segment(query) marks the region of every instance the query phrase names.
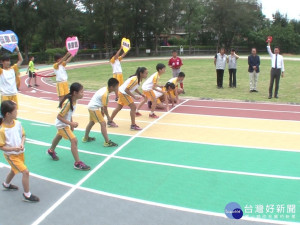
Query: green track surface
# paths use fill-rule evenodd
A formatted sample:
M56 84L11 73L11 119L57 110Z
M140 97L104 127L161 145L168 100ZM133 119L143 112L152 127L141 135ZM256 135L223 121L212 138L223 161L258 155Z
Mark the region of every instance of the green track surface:
M260 204L265 206L269 204L296 204L296 218L278 218L287 221L300 222L300 215L297 210L300 206L300 200L298 192L300 188L300 181L222 173L212 172L139 162L116 158L112 158L81 186L97 190L134 198L183 207L220 213L224 213L224 207L230 202L237 202L243 207L250 205L254 206ZM258 149L218 146L141 138L136 138L119 152L116 156L157 162L206 168L289 176L299 176L300 166L298 162L299 153L294 152L274 151ZM75 184L89 172L73 170L73 158L70 151L65 149L57 149L60 160L55 162L45 153L48 147L30 143L26 143L26 164L31 172L50 178L73 184ZM56 127L37 126L38 123L20 119L26 132L28 138L48 143L50 144L56 132ZM97 138L97 142L89 143L82 143L79 139L79 149L95 153L110 154L118 148L106 148L102 146L103 139L100 133L93 133ZM105 157L103 156L80 153L80 158L94 169ZM131 137L118 135L109 136L120 145L127 141ZM62 140L58 145L70 147L70 143ZM83 131L75 131L76 136L80 139L83 135ZM249 215L255 217L260 214L253 213ZM0 161L6 163L1 154Z

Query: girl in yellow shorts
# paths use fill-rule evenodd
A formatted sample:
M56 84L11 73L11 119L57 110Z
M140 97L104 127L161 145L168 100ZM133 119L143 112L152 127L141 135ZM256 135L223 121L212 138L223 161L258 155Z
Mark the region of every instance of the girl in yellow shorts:
M120 49L111 56L110 61L113 71L113 78L117 79L119 82L119 86L120 86L124 83L123 78L123 74L121 64L121 60L125 57L128 52L123 52L123 53L120 57L120 54L122 50L123 47L121 45ZM118 101L118 93L117 91L115 92L116 96L116 101Z
M133 75L127 79L124 83L124 84L119 87L119 95L118 104L116 108L113 112L108 122L108 126L116 126L116 125L113 121L113 120L117 114L123 107L128 105L130 108L131 125L130 129L133 130L141 130L141 129L135 122L135 116L136 106L134 103L133 99L137 100L140 98L132 93L134 92L138 93L141 96L146 97L141 93L139 92L137 88L139 87L142 80L146 78L148 74L148 72L147 68L143 67L139 67L134 75Z
M73 133L74 128L78 127L78 123L72 121L72 115L76 108L76 102L83 97L83 86L75 81L70 87L70 91L59 104L60 112L57 117L56 122L56 126L58 131L54 139L53 139L51 147L48 149L48 153L54 161L60 160L56 154L55 149L58 144L62 138L70 140L71 144L71 151L75 160L74 168L80 170L90 170L90 166L89 166L84 163L79 159L77 143L77 139Z
M2 101L1 108L1 114L4 116L0 120L1 127L0 132L0 149L4 152L4 156L7 161L11 166L11 169L4 183L2 183L4 189L12 191L14 190L18 190L18 187L10 183L17 173L23 173L22 182L24 191L23 195L24 201L31 202L38 202L39 198L31 193L29 189L29 172L25 164L24 154L25 148L24 149L25 137L25 133L23 128L20 122L16 120L17 116L17 104L10 100Z

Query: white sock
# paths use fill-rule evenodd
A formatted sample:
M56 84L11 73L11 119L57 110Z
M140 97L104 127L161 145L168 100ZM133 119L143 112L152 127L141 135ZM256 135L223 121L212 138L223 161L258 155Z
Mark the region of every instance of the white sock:
M24 194L28 199L31 195L31 192L26 193L25 191Z
M9 187L10 185L10 183L8 184L5 182L3 183L5 187Z

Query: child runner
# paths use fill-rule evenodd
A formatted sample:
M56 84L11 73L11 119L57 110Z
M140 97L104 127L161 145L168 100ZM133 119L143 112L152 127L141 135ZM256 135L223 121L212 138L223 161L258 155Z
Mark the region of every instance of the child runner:
M32 87L31 85L31 81L33 77L34 79L34 84L35 82L34 86L36 87L40 85L37 84L36 74L35 71L36 69L34 65L34 56L31 56L30 59L28 66L27 72L26 75L27 75L29 71L29 76L28 87Z
M113 127L117 127L117 126L113 121L114 118L117 114L123 107L124 106L128 105L131 109L130 113L131 119L131 130L141 130L141 128L140 127L136 125L135 121L136 113L135 115L136 106L134 103L133 99L137 100L140 98L132 93L135 92L144 97L146 97L141 93L137 89L142 81L142 79L146 78L148 74L148 70L144 67L139 67L134 75L133 75L126 80L119 88L119 97L118 104L116 108L113 112L110 118L110 120L108 120L108 126Z
M18 187L10 183L17 173L22 173L22 182L24 191L23 195L24 201L33 202L38 202L39 198L31 193L29 187L29 172L25 164L24 154L25 148L24 149L25 137L25 133L23 128L20 122L16 120L17 116L17 104L10 100L2 101L1 108L1 113L3 117L0 120L1 127L0 132L0 149L4 152L4 156L7 161L11 166L11 169L4 183L2 183L3 187L7 190L18 190Z
M17 91L16 76L23 61L23 59L18 47L17 45L16 50L18 54L18 62L12 66L11 65L10 57L8 55L4 55L2 58L3 70L1 67L0 70L0 84L1 98L1 102L2 102L6 100L10 100L14 101L17 105L18 107Z
M175 90L175 87L174 83L167 82L165 86L162 89L160 88L157 89L162 90L162 92L153 91L156 97L157 105L156 104L156 109L166 109L168 112L169 110L170 92ZM151 108L152 102L150 101L149 100L150 104L148 104L148 107Z
M82 142L86 142L95 141L95 137L89 137L90 130L91 130L95 123L100 123L101 129L102 134L105 140L104 145L104 147L111 147L118 146L118 145L110 140L109 140L106 127L106 124L101 112L99 109L103 109L104 113L106 116L108 121L111 121L110 117L108 113L107 107L109 100L109 93L114 92L119 89L118 88L118 84L119 84L118 80L114 78L109 78L107 87L104 87L98 90L94 95L88 105L88 109L90 117L90 121L86 128L85 135L82 139Z
M122 45L119 50L117 52L113 53L112 58L111 56L110 61L113 71L113 78L117 79L119 82L119 86L120 86L124 83L122 69L120 61L125 57L128 52L123 52L123 53L120 57L120 54L122 50ZM115 102L116 101L118 101L118 91L115 92L116 96Z
M53 139L51 147L48 149L48 153L54 161L60 160L56 154L55 149L58 144L62 138L70 140L71 144L71 151L75 160L74 168L80 170L90 170L90 167L85 164L79 159L77 143L77 139L73 133L74 128L78 127L78 123L72 121L72 115L76 108L76 104L77 100L83 98L83 86L75 81L70 87L70 92L62 100L59 104L59 108L61 108L61 110L57 117L56 122L56 126L58 131L54 139Z
M172 90L168 93L170 93L170 102L172 103L172 107L174 107L174 103L175 104L179 102L179 98L178 96L184 92L183 89L178 87L178 83L182 83L185 78L185 74L182 72L180 72L178 76L179 77L172 78L167 82L169 82L174 84L175 86L175 90Z
M163 91L160 89L158 89L158 82L162 74L165 73L166 67L164 64L157 64L156 68L157 72L152 75L144 82L142 86L144 96L145 95L146 96L143 101L141 101L137 108L136 116L141 116L141 114L139 111L142 106L148 101L152 101L151 112L149 115L150 118L158 118L158 116L154 114L155 109L157 104L156 99L154 92L154 90L163 94Z
M63 57L59 54L54 55L55 63L53 66L54 68L54 72L56 76L57 87L57 91L59 99L59 101L60 103L69 92L68 81L68 76L65 67L71 60L73 58L71 54L69 52L64 56Z

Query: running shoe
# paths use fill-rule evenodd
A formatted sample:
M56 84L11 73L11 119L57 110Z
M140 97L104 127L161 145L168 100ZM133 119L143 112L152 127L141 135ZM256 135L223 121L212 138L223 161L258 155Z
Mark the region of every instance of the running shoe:
M97 139L94 137L88 137L88 139L85 139L83 136L82 141L83 143L95 141Z
M136 117L139 117L143 115L139 112L136 112Z
M56 152L51 150L52 149L48 149L47 153L51 156L54 161L58 161L59 159L59 158L56 154Z
M36 84L33 86L37 87L40 85Z
M153 118L156 119L160 117L158 116L157 115L153 113L154 114L149 114L149 118Z
M142 130L142 128L141 128L135 124L136 125L131 125L130 129L133 130Z
M74 163L74 168L78 170L84 170L85 171L90 170L90 166L87 165L81 161L77 162Z
M16 185L10 184L7 188L4 184L3 182L2 185L3 186L5 190L11 191L15 191L19 189L18 188Z
M111 121L108 121L107 123L108 127L110 127L115 128L119 126L115 123L116 122Z
M148 108L151 109L152 105L152 101L148 101Z
M23 192L24 201L34 203L35 202L39 202L40 200L38 197L32 194L31 193L30 197L26 197L24 193Z
M30 85L28 85L28 88L33 87Z
M115 143L110 140L108 141L110 142L104 142L104 147L115 147L119 145Z

